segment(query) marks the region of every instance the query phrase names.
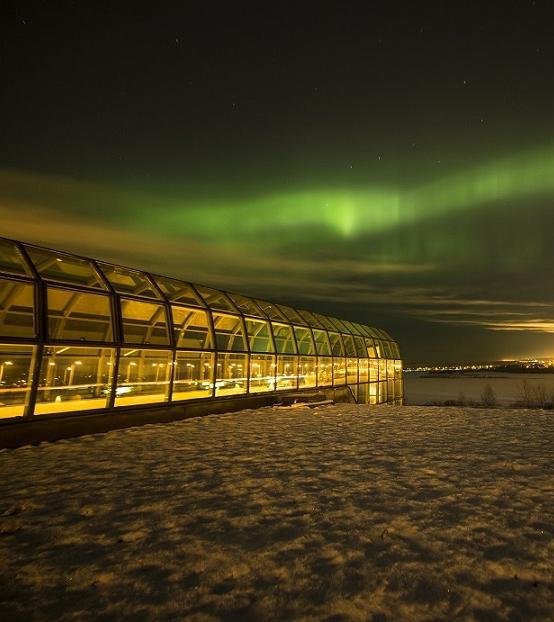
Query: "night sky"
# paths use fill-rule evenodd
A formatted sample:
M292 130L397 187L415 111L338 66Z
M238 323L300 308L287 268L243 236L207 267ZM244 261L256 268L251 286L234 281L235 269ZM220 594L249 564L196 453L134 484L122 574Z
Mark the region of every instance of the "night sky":
M3 2L1 12L0 235L51 246L381 326L398 338L406 363L467 361L554 355L554 7L551 1L270 3L156 2L144 7L135 2Z

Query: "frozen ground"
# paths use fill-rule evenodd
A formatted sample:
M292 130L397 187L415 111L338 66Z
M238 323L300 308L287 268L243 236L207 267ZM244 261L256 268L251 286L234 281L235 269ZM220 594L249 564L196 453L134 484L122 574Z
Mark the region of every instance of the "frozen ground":
M404 387L405 403L411 405L420 405L444 402L448 400L459 400L462 395L466 401L480 402L483 391L487 384L491 386L494 391L498 404L506 406L514 405L521 397L521 382L526 381L532 389L540 385L544 385L548 396L554 396L554 374L485 372L477 372L470 374L432 375L419 372L404 372Z
M554 413L538 411L338 405L316 409L265 409L132 429L0 452L0 619L12 622L27 620L129 621L158 620L317 620L430 621L434 620L525 621L554 619Z

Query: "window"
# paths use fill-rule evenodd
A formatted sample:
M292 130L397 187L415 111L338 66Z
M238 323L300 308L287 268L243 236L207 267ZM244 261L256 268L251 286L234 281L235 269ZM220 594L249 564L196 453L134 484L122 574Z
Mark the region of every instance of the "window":
M252 354L250 362L249 391L250 393L274 391L276 382L275 378L276 372L275 356L271 355L264 355Z
M205 352L188 352L178 351L176 355L176 361L174 367L174 373L172 401L176 401L211 397L213 390L214 360L215 356L213 353Z
M329 318L321 314L313 312L315 313L312 314L316 317L320 324L322 326L326 329L332 331L336 331L336 327Z
M104 274L116 292L122 294L129 294L156 299L160 298L159 293L147 274L136 270L104 263L98 263Z
M297 376L298 374L298 357L295 356L277 355L277 384L276 386L277 390L296 389L298 380Z
M346 359L342 358L333 358L333 364L334 368L333 371L334 378L333 382L334 386L346 384Z
M257 305L253 300L241 295L237 294L228 294L229 297L237 307L239 311L246 315L250 315L256 317L265 317L262 313L260 309Z
M33 366L33 361L35 354L35 348L31 346L5 345L0 345L0 418L8 418L25 415L24 410L27 405L32 382Z
M302 318L296 310L291 307L285 305L277 305L280 311L284 314L288 321L296 324L303 325L303 326L307 325L306 321Z
M333 361L332 357L328 356L318 356L318 386L332 386L333 382Z
M302 317L309 326L315 327L322 328L320 321L316 318L314 314L309 311L305 310L298 310L298 312Z
M90 260L52 251L30 247L26 247L29 255L34 264L37 271L45 280L69 284L75 284L103 290L108 289L93 264Z
M367 358L368 354L365 344L364 338L362 337L356 336L355 335L354 340L356 351L357 356L360 357Z
M361 383L369 382L369 359L363 358L358 360L359 366L359 378L358 382Z
M299 388L307 388L316 386L316 381L317 361L316 357L301 356L299 359L299 368L298 372L299 380Z
M209 308L216 310L238 312L235 306L224 292L204 286L197 285L195 288L199 293Z
M369 359L369 364L370 382L378 381L379 377L379 360L377 359Z
M194 290L192 286L188 283L166 277L155 276L154 278L156 283L166 298L171 302L194 305L204 307L205 305L198 294Z
M312 355L316 353L311 331L309 328L294 326L294 330L298 348L299 353L305 355Z
M313 329L313 334L315 342L317 354L327 356L331 356L331 350L329 342L326 331L321 330L317 329Z
M344 349L342 339L339 333L328 332L332 352L333 356L337 356L342 357L344 356Z
M0 239L0 271L22 276L28 276L32 278L33 274L17 245L12 241L4 239Z
M265 315L271 320L282 321L286 322L287 320L286 316L283 313L275 304L260 300L256 300L257 304Z
M400 379L402 379L402 361L400 360L395 360L394 363L394 372L395 378Z
M201 349L213 349L213 340L207 311L196 309L191 309L184 307L172 306L172 312L173 324L175 335L175 340L177 347Z
M358 358L347 358L347 384L351 385L358 383Z
M110 300L108 295L56 288L48 286L47 291L48 325L48 335L52 339L83 341L113 342L112 314Z
M275 342L277 352L283 354L292 354L296 353L296 346L294 338L292 326L289 325L272 322L272 326Z
M139 349L123 349L120 355L115 403L116 406L137 405L149 403L164 402L168 400L168 394L172 365L172 352L161 350Z
M239 316L230 315L221 313L213 313L213 318L217 349L221 351L247 351L246 339L244 334L242 320Z
M125 343L134 344L144 344L165 345L169 344L169 336L166 317L166 309L164 305L152 302L148 302L121 298L121 311L123 327L123 338Z
M368 355L371 358L376 358L376 351L375 346L373 340L369 338L365 338L365 342Z
M251 352L274 352L274 349L268 321L245 318L245 322L249 339L250 348Z
M106 408L109 403L115 357L115 350L108 348L85 348L77 346L56 346L45 348L42 359L35 411L35 415Z
M219 353L217 358L215 392L216 396L221 396L242 394L246 393L247 387L248 359L248 355L244 354L223 354Z
M352 336L343 334L342 337L343 337L343 341L345 348L345 352L347 356L352 357L356 356L356 350L354 345L354 341Z
M34 296L35 288L34 284L0 278L0 335L11 337L24 337L31 338L36 335L34 316Z

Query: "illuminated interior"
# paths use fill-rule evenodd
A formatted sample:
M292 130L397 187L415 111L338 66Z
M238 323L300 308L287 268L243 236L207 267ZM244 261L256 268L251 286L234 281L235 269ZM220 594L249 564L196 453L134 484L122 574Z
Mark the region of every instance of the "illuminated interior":
M0 238L0 418L29 417L81 411L100 411L147 404L158 404L323 387L348 386L358 403L402 403L402 363L397 343L384 331L361 324L148 273Z

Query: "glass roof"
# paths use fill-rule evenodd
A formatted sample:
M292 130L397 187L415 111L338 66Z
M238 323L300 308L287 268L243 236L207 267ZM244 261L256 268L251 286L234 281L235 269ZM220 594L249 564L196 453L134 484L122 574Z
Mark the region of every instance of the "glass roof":
M250 315L255 317L266 318L266 316L252 299L242 295L233 293L229 293L228 296L242 313L246 315Z
M233 303L225 293L210 287L199 285L195 285L195 289L199 292L206 304L212 309L224 311L230 311L236 313L237 309Z
M34 276L23 257L17 245L12 241L0 238L0 271L23 276Z
M286 305L279 304L277 305L282 312L286 317L287 321L302 325L307 327L307 322L303 319L295 309Z
M102 263L98 263L104 274L116 292L122 294L128 294L150 298L159 299L160 296L155 286L146 273L124 267Z
M180 303L190 305L205 307L205 304L199 295L195 291L191 284L175 279L155 275L153 277L156 283L166 298L171 302Z
M63 253L27 246L26 250L40 276L46 280L62 283L83 285L97 289L108 289L91 260L81 258Z
M255 301L262 311L266 314L269 319L279 321L287 321L287 318L284 313L280 310L276 304L261 300L257 299Z

